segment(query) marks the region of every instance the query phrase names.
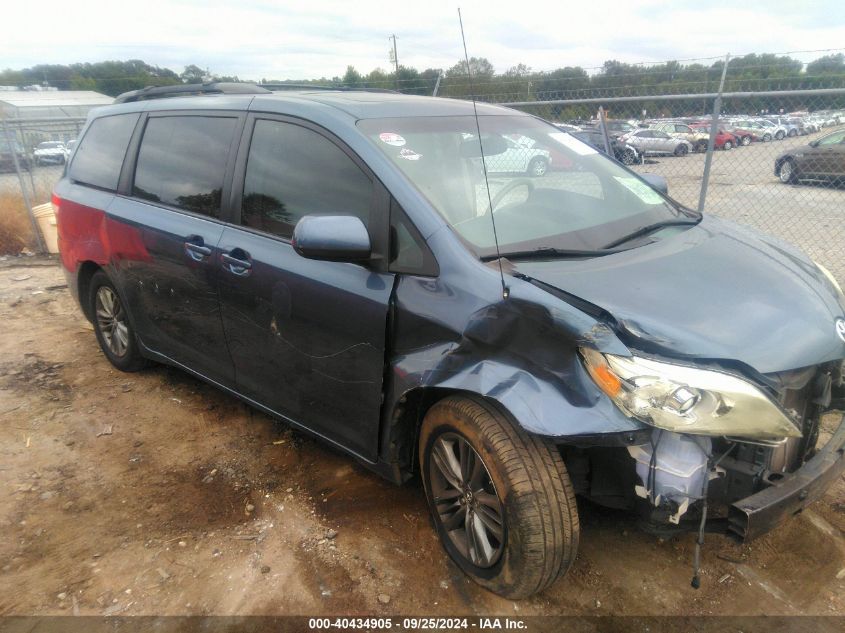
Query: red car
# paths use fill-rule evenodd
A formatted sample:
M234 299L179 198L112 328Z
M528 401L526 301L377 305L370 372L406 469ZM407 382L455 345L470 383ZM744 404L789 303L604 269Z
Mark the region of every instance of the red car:
M729 150L741 143L741 140L734 133L730 133L720 127L717 132L714 142L714 149L720 149ZM691 128L697 131L704 131L709 133L709 124L698 124L696 125L690 125Z

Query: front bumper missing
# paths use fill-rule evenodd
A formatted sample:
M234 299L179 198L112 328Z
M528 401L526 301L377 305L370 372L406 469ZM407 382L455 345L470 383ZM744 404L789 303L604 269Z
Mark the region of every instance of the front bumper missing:
M842 416L838 429L823 448L799 469L790 474L786 475L772 486L732 504L729 510L727 533L743 541L749 541L767 532L786 519L800 512L810 504L822 497L831 483L841 476L845 469L845 416Z

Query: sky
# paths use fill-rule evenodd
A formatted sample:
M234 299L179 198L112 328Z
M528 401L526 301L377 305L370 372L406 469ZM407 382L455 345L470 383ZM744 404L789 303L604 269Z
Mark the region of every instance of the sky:
M426 0L382 2L362 0L300 2L261 0L144 0L137 2L78 0L38 0L36 14L27 2L6 3L1 15L6 26L0 39L0 68L18 69L42 63L60 64L135 59L181 72L187 64L195 64L217 75L235 75L243 79L301 79L341 76L349 64L365 74L376 67L389 68L390 35L396 34L399 64L418 68L448 68L464 57L456 8L461 7L469 55L488 58L499 73L521 62L537 72L570 65L594 69L610 58L630 63L719 57L757 52L783 53L796 51L845 50L845 0L732 0L603 0L599 2L551 0L501 3L497 0ZM807 62L825 53L802 53L792 55Z

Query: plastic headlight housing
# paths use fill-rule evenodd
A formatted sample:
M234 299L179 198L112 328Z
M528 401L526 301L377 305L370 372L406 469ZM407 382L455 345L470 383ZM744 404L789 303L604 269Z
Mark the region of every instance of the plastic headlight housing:
M605 354L583 347L581 353L589 373L598 386L626 414L653 426L679 433L719 436L720 435L763 440L780 440L786 437L801 437L801 431L770 398L751 383L730 374L655 361L638 357L627 357Z

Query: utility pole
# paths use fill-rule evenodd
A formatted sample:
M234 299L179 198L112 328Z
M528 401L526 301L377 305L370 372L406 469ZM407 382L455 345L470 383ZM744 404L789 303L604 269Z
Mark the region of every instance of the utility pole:
M394 63L395 73L395 85L397 90L399 89L398 78L399 68L397 50L396 42L396 38L395 34L389 37L388 39L392 39L393 44L390 57L392 62Z

